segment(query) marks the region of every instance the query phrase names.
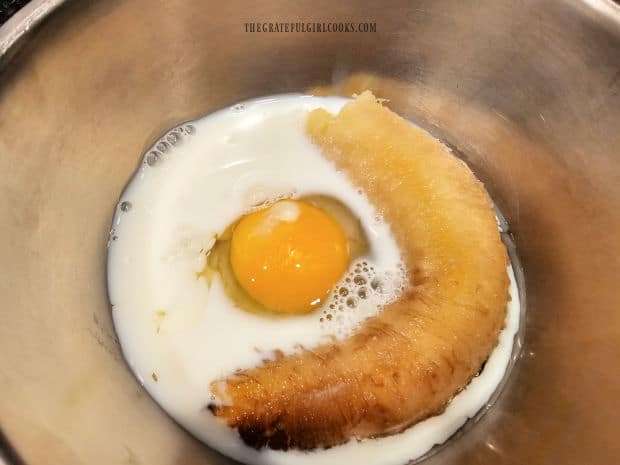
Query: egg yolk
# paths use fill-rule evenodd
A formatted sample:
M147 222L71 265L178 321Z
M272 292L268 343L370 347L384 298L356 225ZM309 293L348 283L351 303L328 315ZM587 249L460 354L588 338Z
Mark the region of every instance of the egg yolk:
M349 260L349 246L345 235L339 224L321 209L300 201L282 200L265 209L244 216L234 228L231 241L230 258L233 271L241 287L258 302L268 309L280 313L305 313L320 305L326 298L330 290L347 269Z

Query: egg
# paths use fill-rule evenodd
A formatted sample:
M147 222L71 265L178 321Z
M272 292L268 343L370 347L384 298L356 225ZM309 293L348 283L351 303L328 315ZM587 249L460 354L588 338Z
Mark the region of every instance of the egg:
M212 416L204 407L215 400L209 384L241 369L253 367L279 353L289 353L350 335L366 319L399 296L407 273L390 229L364 195L320 153L303 132L308 112L319 107L336 113L347 100L339 98L286 95L245 102L172 129L148 151L120 199L114 219L108 259L108 286L115 327L125 356L133 372L155 400L181 425L212 448L243 462L267 464L358 463L384 465L405 463L424 454L435 444L441 444L486 403L501 380L508 365L519 318L518 294L511 269L511 300L500 341L479 376L451 401L444 413L421 422L397 435L349 443L326 450L300 451L255 450L245 445L236 432Z
M333 286L345 272L349 261L348 245L343 230L334 219L318 208L304 202L292 200L282 200L267 208L243 217L235 227L231 241L230 258L234 274L243 289L266 308L281 313L303 313L319 306L324 302Z

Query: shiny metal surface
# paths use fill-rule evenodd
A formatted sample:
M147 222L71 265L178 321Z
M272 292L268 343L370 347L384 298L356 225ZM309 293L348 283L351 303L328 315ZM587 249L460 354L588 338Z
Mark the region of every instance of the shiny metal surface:
M196 442L161 411L136 382L122 360L106 302L104 271L108 225L118 196L144 150L166 127L249 97L300 90L319 84L333 84L343 94L369 86L391 105L453 146L481 177L509 221L525 271L528 300L527 328L523 354L496 405L480 422L425 464L615 463L620 452L615 404L620 394L620 295L617 284L620 262L620 10L612 1L521 0L361 2L340 4L324 0L308 5L277 1L251 7L244 2L115 0L107 2L70 2L60 7L0 61L0 292L4 306L0 337L0 428L17 453L27 464L225 464L230 462ZM245 33L245 21L376 21L377 33Z
M29 30L35 26L58 6L62 3L62 0L31 0L17 11L5 23L0 26L0 57L3 57L10 50L17 49L14 46L20 39L26 35Z

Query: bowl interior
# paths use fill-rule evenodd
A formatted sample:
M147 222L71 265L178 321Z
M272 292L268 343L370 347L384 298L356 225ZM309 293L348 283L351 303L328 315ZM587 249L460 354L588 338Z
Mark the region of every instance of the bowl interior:
M507 386L493 408L475 426L428 460L428 464L527 463L609 463L620 453L613 405L620 391L620 372L615 370L620 334L620 300L615 281L620 274L620 162L617 148L620 144L620 11L610 2L484 0L475 6L454 0L335 3L323 0L305 5L280 1L253 7L236 0L225 2L128 0L124 1L66 3L25 38L0 64L0 257L4 271L0 289L5 308L0 334L0 428L20 458L28 464L224 464L230 462L193 439L163 413L134 379L123 360L113 328L106 296L105 266L108 231L117 199L145 150L166 128L247 98L313 88L346 95L370 88L393 108L448 143L482 179L508 221L524 269L528 303L524 347ZM375 22L376 33L246 33L246 22L275 22Z

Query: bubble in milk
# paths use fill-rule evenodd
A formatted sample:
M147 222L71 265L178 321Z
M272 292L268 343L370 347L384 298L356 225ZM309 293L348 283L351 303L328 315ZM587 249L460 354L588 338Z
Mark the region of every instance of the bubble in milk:
M108 249L111 245L113 241L114 242L118 240L118 234L117 236L116 231L113 227L109 232L109 238L107 244Z
M168 143L168 142L161 140L163 141L158 142L156 146L156 149L164 153L168 151L170 147L170 146Z
M156 166L158 164L160 160L160 154L156 151L152 151L148 153L146 157L146 164L152 167Z
M166 137L166 141L172 145L176 145L180 142L181 138L179 134L175 131L171 131Z
M154 150L149 153L146 158L146 161L149 166L155 166L162 158L162 154L168 153L172 148L180 143L184 136L190 136L196 132L195 126L188 124L173 129L163 136L155 145Z
M334 312L331 319L322 321L324 328L332 330L335 335L344 336L350 333L367 318L380 312L383 307L397 298L404 289L405 278L406 274L404 266L400 264L389 270L383 270L377 271L371 262L359 260L350 265L349 271L340 281L329 294L325 306L324 315L337 309L335 315L343 315L344 319L334 318Z
M132 209L132 205L131 202L127 201L123 201L120 205L120 210L123 212L128 212Z

